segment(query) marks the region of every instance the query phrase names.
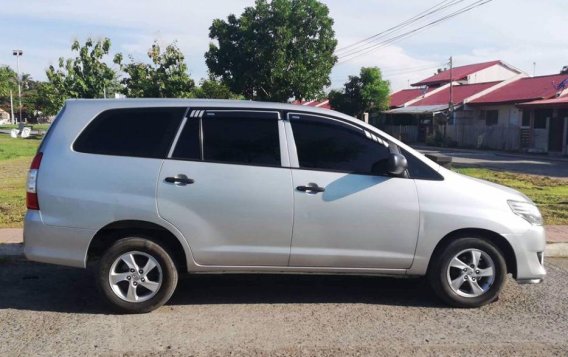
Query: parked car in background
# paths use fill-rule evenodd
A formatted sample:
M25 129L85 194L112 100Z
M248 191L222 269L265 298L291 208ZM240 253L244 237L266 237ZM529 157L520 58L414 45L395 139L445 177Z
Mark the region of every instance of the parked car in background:
M179 274L223 272L264 273L368 274L402 277L427 276L438 296L454 307L477 307L496 300L509 272L519 283L539 283L545 275L543 260L545 235L539 210L526 196L509 188L470 178L442 168L406 145L357 119L329 110L285 104L219 100L126 99L122 100L69 100L51 126L32 163L27 184L27 210L24 235L26 256L31 260L84 268L90 263L97 264L97 282L105 300L122 312L149 312L169 301L175 289Z

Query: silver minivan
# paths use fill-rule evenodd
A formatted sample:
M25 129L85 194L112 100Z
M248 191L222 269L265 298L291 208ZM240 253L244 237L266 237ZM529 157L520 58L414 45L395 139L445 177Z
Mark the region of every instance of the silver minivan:
M69 100L54 121L32 162L27 181L27 211L24 230L25 254L29 260L78 267L97 266L97 282L104 299L121 312L148 312L166 303L175 290L179 273L276 273L365 274L404 277L427 276L436 294L452 307L477 307L496 300L509 272L519 283L538 283L544 278L543 256L545 235L539 210L529 198L514 190L444 169L400 141L359 120L330 110L285 104L244 101L173 99L129 99L121 100Z

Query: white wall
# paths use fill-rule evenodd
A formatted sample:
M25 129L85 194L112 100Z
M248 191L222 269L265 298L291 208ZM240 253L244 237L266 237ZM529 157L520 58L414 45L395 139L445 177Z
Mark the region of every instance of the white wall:
M506 80L520 74L500 64L497 64L482 70L474 73L468 76L468 83L472 84L475 83L480 83L498 81Z

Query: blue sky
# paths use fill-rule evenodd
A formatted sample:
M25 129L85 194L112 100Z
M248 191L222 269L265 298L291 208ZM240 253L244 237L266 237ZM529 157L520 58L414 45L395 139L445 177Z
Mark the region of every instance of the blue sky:
M17 66L11 49L19 48L25 51L20 63L21 71L40 79L45 79L45 69L51 64L56 64L59 56L71 56L70 45L75 38L83 41L88 37L98 38L109 37L112 41L112 53L132 54L136 59L145 60L145 53L155 39L164 44L176 41L184 53L193 78L197 80L208 75L203 55L209 44L208 29L214 18L224 18L231 13L240 14L245 7L254 4L253 0L216 0L202 1L164 0L160 2L124 0L85 1L81 0L27 0L4 2L0 16L2 39L0 43L0 64ZM536 61L536 75L556 73L568 62L568 31L566 27L566 15L568 11L568 0L496 0L400 41L336 66L331 75L333 87L339 87L350 74L357 74L361 66L380 66L394 91L430 75L452 55L457 65L500 59L531 74ZM331 0L326 2L335 21L334 28L339 42L338 49L393 26L438 3L443 0L356 0L349 1ZM464 5L475 0L462 0Z

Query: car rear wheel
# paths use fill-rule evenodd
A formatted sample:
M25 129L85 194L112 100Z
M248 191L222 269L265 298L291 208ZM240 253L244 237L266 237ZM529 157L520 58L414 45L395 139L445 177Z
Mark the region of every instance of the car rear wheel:
M159 245L149 239L137 237L127 237L117 241L105 252L100 262L98 273L98 284L104 298L116 310L127 313L142 313L149 312L165 304L171 297L177 284L178 274L175 264L168 252Z
M504 285L507 272L505 260L502 254L496 246L480 237L476 238L461 238L452 242L443 249L438 256L432 256L433 260L428 274L431 286L436 294L449 305L457 307L480 307L497 299Z

